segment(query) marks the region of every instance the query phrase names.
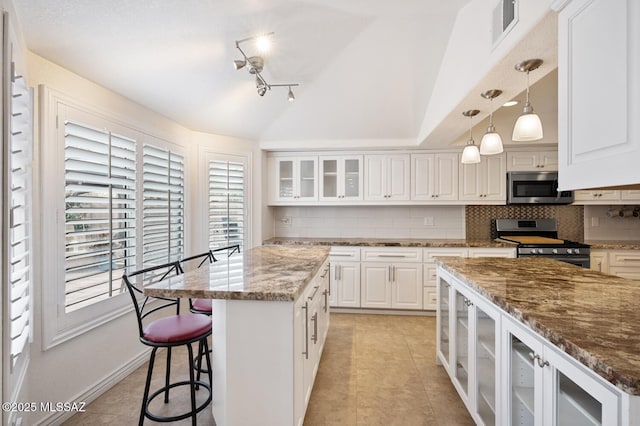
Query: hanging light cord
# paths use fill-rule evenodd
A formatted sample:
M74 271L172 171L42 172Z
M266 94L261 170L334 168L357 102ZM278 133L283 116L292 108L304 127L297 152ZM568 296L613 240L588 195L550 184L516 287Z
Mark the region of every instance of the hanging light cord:
M533 113L533 109L530 103L529 98L530 88L529 71L528 69L526 73L527 79L526 100L523 108L523 112L524 114L528 114Z

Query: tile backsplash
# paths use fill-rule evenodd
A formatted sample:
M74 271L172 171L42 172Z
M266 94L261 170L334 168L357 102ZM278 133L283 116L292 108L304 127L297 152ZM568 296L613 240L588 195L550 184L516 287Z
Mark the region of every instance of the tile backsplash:
M465 239L465 210L463 206L323 206L321 207L275 207L274 212L274 233L276 237L320 238L324 237L345 238L442 239Z
M584 238L583 206L565 205L497 205L493 206L465 206L466 236L467 240L491 240L491 220L500 218L515 219L531 219L554 218L558 220L558 234L559 238L582 242Z
M640 213L640 206L624 206L620 205L612 206L599 206L593 205L584 207L584 224L585 240L613 240L640 241L640 217L633 216L634 209Z

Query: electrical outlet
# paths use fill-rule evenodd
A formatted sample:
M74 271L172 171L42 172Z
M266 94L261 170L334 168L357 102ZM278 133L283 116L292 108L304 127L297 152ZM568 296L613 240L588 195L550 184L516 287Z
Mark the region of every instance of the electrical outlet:
M594 227L598 227L599 225L599 217L591 217L591 226Z
M430 217L430 216L428 217L424 217L424 225L427 226L434 226L434 217Z

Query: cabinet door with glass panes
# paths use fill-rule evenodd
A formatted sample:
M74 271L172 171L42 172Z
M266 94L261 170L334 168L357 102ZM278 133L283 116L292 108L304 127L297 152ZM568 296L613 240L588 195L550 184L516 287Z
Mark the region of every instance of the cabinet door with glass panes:
M274 203L289 203L317 201L318 197L317 191L318 183L318 158L314 156L308 157L271 157L269 163L270 176L272 177L271 188L270 201Z
M503 349L505 353L502 375L502 386L505 392L502 410L506 425L515 426L527 425L542 426L586 425L617 425L619 421L618 414L619 395L610 389L603 379L596 378L593 372L553 350L548 343L544 344L530 330L510 319L504 319L503 324Z
M319 156L319 201L355 201L362 200L363 196L363 155L354 155L350 156Z

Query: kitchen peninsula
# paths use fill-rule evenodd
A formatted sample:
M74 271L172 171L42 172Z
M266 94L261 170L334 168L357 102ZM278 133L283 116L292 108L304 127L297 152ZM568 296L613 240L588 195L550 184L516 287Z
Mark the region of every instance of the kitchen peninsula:
M640 337L637 332L640 315L636 305L640 297L640 282L608 275L549 259L524 258L516 259L490 258L478 259L443 257L437 259L438 295L437 359L445 368L468 410L477 423L506 424L510 418L513 424L533 424L640 425Z
M301 425L314 381L329 324L328 285L328 261L329 249L325 247L262 246L248 250L240 256L236 255L145 287L145 295L153 296L213 298L213 415L218 425L239 425L250 424L273 425Z

